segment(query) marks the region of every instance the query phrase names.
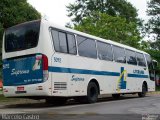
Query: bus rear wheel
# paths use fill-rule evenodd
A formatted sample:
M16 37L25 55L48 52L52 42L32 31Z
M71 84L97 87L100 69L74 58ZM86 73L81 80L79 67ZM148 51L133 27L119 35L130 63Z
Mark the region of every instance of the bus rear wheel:
M145 84L143 84L142 87L142 92L139 92L138 95L140 97L145 97L146 96L147 88Z
M94 82L90 82L88 85L87 91L87 95L86 100L87 98L87 103L93 103L97 102L98 96L98 87L97 86Z

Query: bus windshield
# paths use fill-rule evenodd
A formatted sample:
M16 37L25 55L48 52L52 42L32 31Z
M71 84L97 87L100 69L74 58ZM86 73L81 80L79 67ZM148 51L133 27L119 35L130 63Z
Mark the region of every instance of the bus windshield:
M7 29L5 33L5 51L7 52L11 52L23 50L36 47L38 43L39 34L40 28L40 20L36 21L35 21L22 24L12 27Z

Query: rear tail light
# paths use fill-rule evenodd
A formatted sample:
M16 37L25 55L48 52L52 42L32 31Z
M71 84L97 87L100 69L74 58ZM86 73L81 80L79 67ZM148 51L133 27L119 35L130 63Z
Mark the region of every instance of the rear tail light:
M5 88L3 90L4 93L9 91Z
M42 59L43 67L43 79L44 81L48 80L49 73L48 72L48 59L46 55L42 55Z

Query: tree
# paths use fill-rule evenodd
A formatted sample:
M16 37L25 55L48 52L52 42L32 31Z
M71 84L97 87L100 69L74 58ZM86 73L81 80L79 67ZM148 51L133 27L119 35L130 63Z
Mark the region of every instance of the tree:
M150 34L153 36L152 39L153 37L152 41L155 41L151 43L151 46L153 49L160 50L160 1L158 0L150 0L152 1L148 2L148 8L147 12L149 16L150 16L152 17L149 19L147 31L148 29L149 33Z
M35 8L33 8L29 3L28 4L26 0L0 0L0 43L2 44L2 38L4 30L5 29L14 25L17 24L28 21L38 19L42 18L41 17L40 13L35 10ZM2 65L0 60L0 68L2 68ZM2 45L0 47L0 51L2 54L1 50L1 47Z
M7 28L16 24L32 20L39 19L41 17L40 13L39 13L29 4L28 4L26 0L0 0L0 23L4 26L2 27Z
M101 13L97 12L95 13L94 13L93 17L86 17L86 18L82 20L82 22L77 25L75 25L75 29L76 29L83 32L97 36L102 38L107 39L113 40L117 42L132 46L133 47L137 48L139 47L139 43L138 43L140 40L141 39L140 34L137 28L137 24L133 22L129 22L129 24L125 18L117 17L115 17L108 15L104 13Z
M137 10L132 6L133 5L125 0L76 0L76 2L67 6L69 14L68 15L69 17L73 17L72 22L75 24L81 23L83 19L87 17L91 17L93 12L98 11L102 13L105 13L112 16L118 16L126 19L127 22L138 22L137 15L138 17Z
M139 43L141 39L139 29L141 25L142 25L140 20L136 17L138 16L136 8L133 7L131 3L130 3L125 0L76 0L76 2L67 6L69 12L68 16L73 18L72 21L73 28L99 37L112 40L118 42L128 45L138 48L139 48ZM71 27L71 24L67 24L66 27Z

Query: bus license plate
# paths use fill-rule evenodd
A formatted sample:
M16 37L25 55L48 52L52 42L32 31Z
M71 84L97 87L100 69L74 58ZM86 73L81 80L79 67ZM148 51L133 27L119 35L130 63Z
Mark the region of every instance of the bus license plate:
M18 87L17 86L17 91L24 91L24 87L22 86Z

